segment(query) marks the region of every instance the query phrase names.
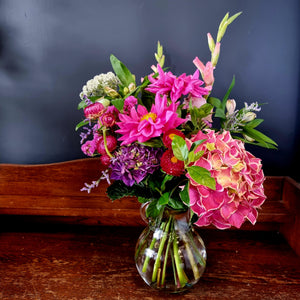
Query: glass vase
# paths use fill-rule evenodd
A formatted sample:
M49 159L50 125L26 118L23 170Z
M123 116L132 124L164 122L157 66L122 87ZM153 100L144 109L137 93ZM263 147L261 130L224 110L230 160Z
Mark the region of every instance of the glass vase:
M165 208L164 212L156 218L148 220L148 225L141 234L137 242L135 252L135 261L138 272L145 282L150 286L156 289L174 293L182 292L190 288L197 283L205 270L206 262L206 250L203 241L199 235L194 229L190 221L190 211L180 212ZM142 205L141 210L142 217L145 221L145 213L146 205Z

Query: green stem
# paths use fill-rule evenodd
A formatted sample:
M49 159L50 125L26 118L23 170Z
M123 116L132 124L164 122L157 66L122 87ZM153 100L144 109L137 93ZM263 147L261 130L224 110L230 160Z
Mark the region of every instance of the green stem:
M111 153L109 151L107 145L106 130L106 128L105 128L102 130L103 134L103 138L105 150L108 156L111 158L113 157Z
M142 272L145 273L147 269L149 263L150 257L151 256L146 255L146 257L143 265ZM153 250L154 246L156 242L156 238L154 237L151 242L149 249L152 250ZM165 222L163 222L160 227L160 231L161 230L164 228Z
M193 237L191 233L189 233L189 236L191 243L192 246L196 257L198 262L199 262L201 266L205 266L206 265L206 261L205 260L199 251L197 246L194 241ZM199 240L200 244L202 244L201 241L200 242Z
M172 217L173 216L170 216L167 224L166 225L161 241L159 247L157 255L155 262L153 271L152 276L152 282L154 282L156 281L158 269L160 265L161 257L164 246L168 235L170 224Z
M173 236L172 233L174 229L173 224L173 219L172 219L170 227L171 227L168 241L165 253L165 256L163 268L161 281L161 285L163 286L165 282L166 268L168 259L169 251ZM176 283L176 276L174 276L175 280L175 285ZM173 266L173 270L174 272L174 268ZM173 261L172 264L174 264Z
M178 246L177 243L177 239L176 235L174 235L173 246L173 250L174 254L175 262L176 267L179 280L180 284L181 287L185 285L188 282L187 277L183 269L182 268L182 263L178 252L179 252Z
M194 276L195 280L198 280L200 277L199 269L197 267L197 263L195 261L191 248L189 243L188 238L184 233L183 236L183 237L187 254L188 258L190 261L190 262Z

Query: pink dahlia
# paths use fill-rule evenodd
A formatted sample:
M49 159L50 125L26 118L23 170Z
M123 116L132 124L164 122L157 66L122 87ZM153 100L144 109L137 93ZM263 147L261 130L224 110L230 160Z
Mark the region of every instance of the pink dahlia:
M196 151L204 151L203 156L193 164L209 170L212 176L216 181L216 190L213 190L197 183L188 176L190 180L189 192L191 209L200 217L195 225L202 226L206 226L212 224L221 229L225 229L233 226L240 228L243 222L247 219L254 225L258 215L257 210L263 203L266 198L264 192L263 183L265 178L262 169L261 160L255 157L244 149L244 145L241 141L233 139L228 131L221 133L217 133L212 130L207 130L206 133L200 132L190 140L193 142L203 139L207 140L197 147Z
M162 95L169 95L172 101L177 101L182 95L186 95L190 94L193 97L201 97L208 94L210 92L205 88L200 86L204 84L199 78L199 72L198 70L192 75L187 76L185 73L177 77L170 72L165 73L162 69L158 63L157 67L159 76L156 79L149 75L149 79L151 83L146 90L150 91L150 92Z
M119 128L116 132L122 135L118 140L123 141L121 145L127 145L133 142L137 141L142 143L152 138L159 136L170 129L175 128L182 124L185 120L178 117L176 110L178 106L174 101L169 106L167 103L167 97L165 96L161 97L158 93L155 98L155 103L153 104L150 113L143 105L138 105L136 110L134 106L132 107L129 115L123 114L119 114L120 122L116 122Z

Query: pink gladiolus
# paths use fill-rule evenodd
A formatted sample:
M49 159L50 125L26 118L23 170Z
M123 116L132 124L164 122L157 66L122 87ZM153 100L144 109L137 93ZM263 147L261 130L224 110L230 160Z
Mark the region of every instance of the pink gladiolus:
M157 68L159 75L156 79L151 76L148 77L151 83L146 89L147 90L153 93L161 95L165 95L170 96L171 100L175 102L183 95L187 95L189 94L194 97L201 97L208 94L210 92L205 88L200 86L204 84L199 78L199 74L198 70L192 75L187 76L185 73L177 77L170 72L165 73L162 69L158 63Z
M180 125L186 121L178 117L176 110L179 104L174 102L173 102L168 106L166 96L161 97L158 93L155 98L155 104L153 104L150 113L143 105L138 105L137 109L134 107L131 108L130 115L122 114L119 115L120 122L117 123L120 129L115 131L123 136L118 140L123 141L121 145L127 145L133 142L137 141L142 143L152 138L159 136L170 129L176 128Z
M212 176L216 181L216 191L199 184L190 178L190 183L189 192L191 209L200 217L196 223L199 226L206 226L212 224L220 229L225 229L233 226L240 228L243 222L247 219L254 225L257 218L257 209L262 205L266 198L264 194L263 182L265 178L262 169L261 161L245 150L244 145L241 141L233 139L228 131L220 133L208 129L206 133L200 132L190 140L193 142L203 139L207 140L197 147L196 151L204 151L204 155L199 160L194 163L195 166L203 167L209 170Z
M193 61L194 64L200 72L206 86L206 88L209 87L211 88L214 82L214 74L213 76L214 67L210 61L206 63L206 65L203 64L197 56Z

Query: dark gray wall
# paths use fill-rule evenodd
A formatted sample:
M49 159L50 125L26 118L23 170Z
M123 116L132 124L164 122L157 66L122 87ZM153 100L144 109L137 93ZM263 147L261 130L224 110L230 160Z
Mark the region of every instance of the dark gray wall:
M300 7L299 0L243 0L211 0L207 1L157 0L151 1L135 0L103 1L97 0L1 0L0 8L0 163L50 163L83 157L80 150L79 136L73 129L82 116L76 109L82 85L96 74L110 71L109 55L113 53L126 64L137 77L147 74L154 59L157 39L163 44L167 56L166 63L175 74L194 72L192 61L196 56L205 61L209 59L206 37L207 31L216 36L218 24L227 11L233 14L239 11L244 12L230 27L222 43L220 60L215 73L216 80L213 95L222 98L234 74L237 82L232 95L242 106L244 101L266 103L260 116L266 120L259 128L276 140L280 146L278 151L253 148L247 148L262 159L266 175L289 175L300 180L296 166L300 152L299 143L299 71Z

